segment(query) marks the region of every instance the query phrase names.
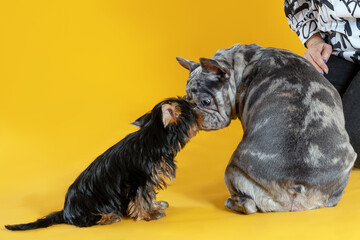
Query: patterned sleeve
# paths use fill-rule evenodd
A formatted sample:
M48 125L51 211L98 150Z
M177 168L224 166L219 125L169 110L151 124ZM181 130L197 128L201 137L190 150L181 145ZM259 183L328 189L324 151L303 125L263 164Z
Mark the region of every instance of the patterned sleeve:
M287 20L291 30L297 34L303 44L306 46L305 43L313 34L319 32L316 19L314 15L313 9L312 7L311 0L284 0L284 9Z

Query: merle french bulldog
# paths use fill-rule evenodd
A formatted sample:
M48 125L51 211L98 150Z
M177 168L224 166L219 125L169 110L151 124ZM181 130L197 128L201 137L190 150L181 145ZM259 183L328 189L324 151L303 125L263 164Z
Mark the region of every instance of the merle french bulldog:
M335 206L341 198L348 181L356 156L344 127L344 120L341 99L334 87L305 59L287 50L261 47L255 44L249 45L236 45L228 49L221 49L210 59L200 58L200 64L178 57L178 62L191 72L186 87L187 97L197 105L196 109L204 116L202 130L212 130L224 128L230 124L231 119L240 118L244 132L242 140L233 154L226 169L225 182L232 196L226 201L225 206L240 213L298 211Z

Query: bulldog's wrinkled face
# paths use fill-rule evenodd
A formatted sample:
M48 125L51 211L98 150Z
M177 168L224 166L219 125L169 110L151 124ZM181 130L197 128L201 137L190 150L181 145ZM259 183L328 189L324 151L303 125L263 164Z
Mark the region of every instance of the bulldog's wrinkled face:
M203 116L203 123L200 129L205 130L211 130L220 129L228 126L231 120L231 114L232 108L229 96L229 84L230 72L219 65L215 60L202 58L200 60L200 64L178 57L177 58L178 62L184 67L190 71L189 79L188 79L186 87L186 92L188 100L196 104L195 110L200 112Z

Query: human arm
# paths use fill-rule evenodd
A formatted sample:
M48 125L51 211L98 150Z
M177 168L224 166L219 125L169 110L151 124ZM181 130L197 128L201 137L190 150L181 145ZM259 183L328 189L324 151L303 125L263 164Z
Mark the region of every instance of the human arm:
M317 70L321 73L328 73L328 68L324 61L327 61L331 54L332 50L331 45L325 43L319 32L317 21L315 17L311 3L311 1L307 0L284 0L284 9L287 20L290 27L292 31L296 33L301 41L307 49L303 56L305 58L312 63Z
M312 6L310 0L284 0L284 9L287 21L292 31L296 33L303 44L313 35L318 32L319 32L317 23Z

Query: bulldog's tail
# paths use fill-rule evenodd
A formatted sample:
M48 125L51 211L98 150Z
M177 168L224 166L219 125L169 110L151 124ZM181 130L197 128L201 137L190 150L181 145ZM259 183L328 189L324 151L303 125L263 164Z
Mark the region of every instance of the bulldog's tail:
M51 214L50 214L43 218L31 223L14 225L6 225L5 228L9 230L17 231L26 230L30 230L40 228L44 228L48 227L52 225L58 224L65 223L65 221L63 217L63 211L58 211L60 212L55 212Z

